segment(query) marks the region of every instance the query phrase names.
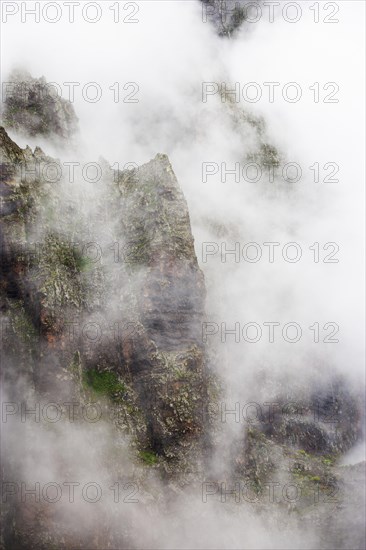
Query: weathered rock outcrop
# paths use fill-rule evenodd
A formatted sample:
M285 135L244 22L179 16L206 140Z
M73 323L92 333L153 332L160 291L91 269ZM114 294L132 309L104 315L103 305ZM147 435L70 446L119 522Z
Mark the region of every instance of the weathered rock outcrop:
M7 81L3 83L3 102L4 108L3 119L6 126L15 130L20 130L28 136L41 136L50 137L55 136L59 139L69 139L77 131L78 121L72 103L60 96L57 87L48 84L44 76L38 79L34 78L28 73L24 71L13 71Z
M262 14L261 9L262 0L257 0L255 3L248 0L201 0L203 5L203 22L208 21L215 26L219 36L224 37L231 37L248 21L248 25L252 24L260 20Z

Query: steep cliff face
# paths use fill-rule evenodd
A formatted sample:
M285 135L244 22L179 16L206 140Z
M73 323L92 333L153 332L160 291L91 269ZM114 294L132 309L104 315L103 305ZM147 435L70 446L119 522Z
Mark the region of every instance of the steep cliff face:
M55 384L55 364L61 369L73 364L75 353L84 371L80 384L93 380L87 372L95 372L97 377L113 371L121 383L130 383L137 400L136 405L143 414L147 438L144 442L155 453L179 460L176 445L186 447L201 436L200 420L205 398L205 354L200 338L205 296L204 281L195 255L187 206L168 159L165 155L158 155L153 161L132 172L115 174L110 169L106 179L111 193L109 214L118 213L116 236L124 240L124 255L112 266L98 266L87 271L88 259L78 255L72 245L72 235L58 234L50 222L51 210L59 206L57 189L41 178L32 182L22 181L21 172L25 164L46 163L49 159L39 150L33 152L20 149L2 128L1 132L2 162L2 286L4 307L7 312L19 308L24 312L36 337L33 353L37 356L33 379L36 389L53 393L59 392L59 384ZM77 336L70 341L70 326L75 319L82 326L96 322L105 327L112 321L119 322L124 319L125 332L108 341L103 340L97 345L91 345L91 340ZM31 221L41 229L36 246L29 237ZM116 290L113 315L108 314L110 286ZM125 402L120 395L121 408Z
M123 356L125 363L137 385L142 404L149 419L149 427L153 449L168 457L174 445L181 445L191 437L195 439L201 434L200 415L206 399L205 378L205 353L200 337L204 308L205 292L203 276L196 259L187 206L169 161L165 155L157 155L153 161L131 172L118 174L117 183L120 195L119 205L121 229L125 244L125 267L130 279L137 277L131 288L136 301L132 309L141 331L132 346L125 346Z

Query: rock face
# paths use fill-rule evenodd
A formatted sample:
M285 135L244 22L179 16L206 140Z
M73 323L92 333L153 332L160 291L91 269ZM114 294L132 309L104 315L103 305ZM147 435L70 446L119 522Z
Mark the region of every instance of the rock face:
M153 161L131 172L118 174L117 183L121 195L120 210L125 247L126 272L139 274L134 311L141 329L133 347L125 347L123 356L132 376L135 380L147 415L152 447L160 454L170 454L170 447L202 432L197 420L205 403L205 370L204 351L200 337L204 308L205 290L203 276L196 259L187 206L169 161L165 155L157 155ZM139 340L143 343L143 354Z
M134 406L142 415L134 429L146 433L138 443L152 452L178 461L202 436L202 411L206 400L205 367L205 353L200 339L205 297L204 280L196 259L187 206L168 159L165 155L158 155L149 163L131 172L114 173L110 169L105 177L110 197L108 215L116 214L115 238L123 239L123 253L115 264L88 270L88 260L75 251L72 245L72 235L58 234L50 221L50 209L59 209L58 189L41 179L30 182L22 179L22 168L50 161L41 151L21 150L1 128L2 165L2 298L5 310L21 310L27 318L26 326L35 334L36 341L32 353L37 359L33 367L33 383L40 392L55 387L54 364L61 370L73 365L76 353L83 370L81 386L112 372L117 390L124 383L134 395ZM102 339L98 345L91 345L90 339L77 335L70 340L70 326L75 318L81 326L94 322L103 327L122 318L127 329L119 332L113 341ZM42 228L37 243L30 242L28 236L32 223ZM113 314L109 312L110 288L114 289ZM123 393L116 400L122 409L126 404ZM65 217L65 227L77 213L73 211ZM79 227L87 241L86 227Z
M142 283L143 292L139 295L139 307L142 323L146 328L151 339L155 341L158 347L168 351L182 350L182 346L200 345L201 327L204 305L205 292L202 272L198 268L190 226L188 210L169 161L165 155L157 155L154 160L138 169L120 177L118 183L123 202L121 216L125 238L129 249L127 261L131 269L142 265L148 268Z
M56 136L62 139L68 139L77 131L77 118L72 104L58 95L57 88L47 83L44 77L37 79L32 77L28 72L14 71L10 76L8 81L3 83L4 103L3 119L6 126L15 130L20 130L30 136L44 136L49 137Z

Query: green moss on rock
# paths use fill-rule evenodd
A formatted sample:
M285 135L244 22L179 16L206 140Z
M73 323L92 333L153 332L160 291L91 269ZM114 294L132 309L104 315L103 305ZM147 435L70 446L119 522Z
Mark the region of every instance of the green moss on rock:
M101 372L96 369L91 369L83 372L83 380L85 389L90 389L94 392L99 395L103 395L112 398L116 398L119 394L123 394L126 390L125 385L119 381L117 375L113 372L105 371Z
M157 456L153 453L149 451L140 451L138 454L140 459L146 464L151 465L157 464L158 460Z

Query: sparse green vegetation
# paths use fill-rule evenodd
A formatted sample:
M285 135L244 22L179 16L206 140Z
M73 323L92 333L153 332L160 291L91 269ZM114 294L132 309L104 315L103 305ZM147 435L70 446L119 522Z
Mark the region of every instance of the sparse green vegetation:
M139 454L140 459L145 463L149 465L152 465L157 463L157 456L153 453L149 451L140 451Z
M315 482L320 482L321 480L322 479L318 476L309 476L309 480Z
M84 371L83 382L86 389L92 389L96 394L108 396L108 397L112 398L116 396L116 394L123 393L126 391L125 385L119 381L117 376L115 373L107 371L101 372L96 369Z
M75 265L79 272L89 271L93 268L94 262L88 257L82 256L77 252L75 252L74 255L75 261Z

